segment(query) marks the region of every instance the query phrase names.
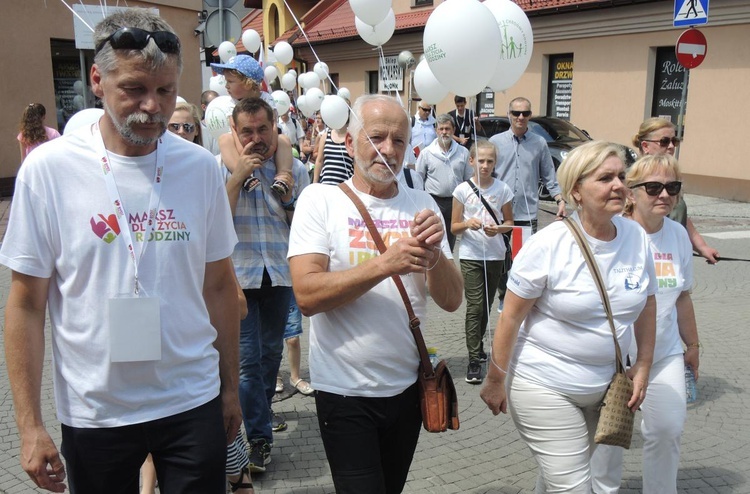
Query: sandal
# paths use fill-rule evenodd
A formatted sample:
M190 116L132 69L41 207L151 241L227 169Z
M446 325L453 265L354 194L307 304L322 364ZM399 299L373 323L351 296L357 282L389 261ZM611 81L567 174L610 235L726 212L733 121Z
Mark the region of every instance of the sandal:
M306 395L311 395L315 391L309 383L301 378L293 382L290 378L290 384L295 388L302 394L308 396Z
M249 192L255 189L256 188L260 185L260 181L257 177L251 176L244 182L243 187L245 191Z
M233 493L241 489L253 489L253 493L254 491L253 486L248 468L246 465L241 471L239 480L236 482L229 481L230 488ZM248 480L247 482L243 482L246 477Z
M276 179L271 186L271 188L274 192L280 196L284 196L288 194L290 189L287 183L281 180Z

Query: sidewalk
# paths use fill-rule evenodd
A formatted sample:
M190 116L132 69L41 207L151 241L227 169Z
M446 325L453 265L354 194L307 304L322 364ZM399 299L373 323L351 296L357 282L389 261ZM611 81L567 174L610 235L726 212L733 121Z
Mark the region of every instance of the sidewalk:
M693 296L703 348L697 403L688 406L688 419L685 427L678 484L679 492L689 494L724 493L750 493L750 404L748 363L750 307L750 262L724 262L711 266L695 258L696 283ZM463 379L467 364L463 327L464 307L451 314L443 312L430 302L429 309L430 319L422 326L428 346L437 346L441 357L448 360L459 395L461 430L439 434L422 433L406 487L405 493L441 493L504 494L533 492L537 471L536 465L514 428L509 415L493 416L479 398L480 386L467 385ZM332 493L333 488L319 433L313 398L290 393L288 384L286 393L273 407L286 418L288 429L275 435L271 462L266 473L255 476L253 480L258 494ZM727 257L750 258L750 205L697 196L687 196L690 215L709 243ZM0 494L37 492L20 467L18 460L18 439L15 428L3 354L0 362ZM632 447L625 454L624 476L622 494L635 494L641 491L641 441L638 417ZM59 426L55 418L49 371L50 350L48 343L42 393L43 412L52 436L59 446ZM10 272L0 267L0 306L4 308L9 286ZM302 374L307 375L308 322L304 321ZM7 214L7 200L0 203L0 229ZM288 382L288 365L283 361L284 380ZM498 314L493 311L490 328L494 329ZM539 221L549 222L543 213ZM548 202L541 207L553 209Z

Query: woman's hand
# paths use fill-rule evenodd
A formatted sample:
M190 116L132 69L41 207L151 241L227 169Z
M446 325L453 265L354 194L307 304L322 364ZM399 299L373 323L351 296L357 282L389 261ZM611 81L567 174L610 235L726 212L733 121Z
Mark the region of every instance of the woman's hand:
M694 374L696 382L699 378L699 347L691 347L686 350L684 354L684 358L685 366L690 366Z
M634 412L638 410L638 409L645 399L649 380L650 365L646 365L636 360L636 364L626 371L627 375L632 379L634 387L632 396L628 403L630 410Z
M507 414L507 399L504 382L504 379L500 380L492 379L488 377L485 382L480 392L480 396L494 415L501 413Z

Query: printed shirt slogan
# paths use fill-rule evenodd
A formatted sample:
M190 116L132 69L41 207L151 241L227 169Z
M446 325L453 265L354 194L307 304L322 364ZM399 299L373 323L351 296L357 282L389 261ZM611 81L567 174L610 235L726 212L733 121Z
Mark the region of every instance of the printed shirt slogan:
M360 218L348 218L349 232L349 260L351 266L355 266L372 258L379 254L377 247L370 234L364 221ZM410 231L410 220L404 219L382 220L384 219L373 219L374 224L382 237L386 247L391 246L401 238L406 238L411 236Z
M184 222L177 218L173 209L161 209L156 212L152 229L149 235L148 241L190 241L190 232ZM107 215L99 214L90 219L90 224L93 232L101 239L108 244L113 242L120 232L118 223L114 214ZM140 214L128 214L128 222L133 233L133 242L143 242L148 219L148 213L144 212Z
M673 262L673 258L671 253L664 253L654 252L654 261L656 274L658 281L658 285L659 289L668 288L673 288L677 287L677 280L675 268Z

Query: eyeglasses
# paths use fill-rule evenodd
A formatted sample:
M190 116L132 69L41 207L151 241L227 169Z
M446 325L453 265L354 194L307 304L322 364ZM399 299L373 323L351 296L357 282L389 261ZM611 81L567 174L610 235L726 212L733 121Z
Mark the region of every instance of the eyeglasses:
M650 196L659 196L665 188L669 196L675 196L681 191L682 182L676 181L669 182L665 184L663 183L652 181L654 182L644 182L632 186L631 189L642 186L647 194Z
M664 137L658 140L653 140L643 139L644 142L658 143L660 147L665 148L669 146L670 142L672 143L674 147L678 147L680 144L680 138L676 137Z
M186 133L191 133L195 131L196 125L189 123L169 123L168 128L173 132L178 133L181 127Z
M518 117L522 115L525 117L529 117L532 113L530 110L524 111L510 110L510 114L515 117Z
M426 108L421 106L417 107L421 110L426 111L430 111L431 109L430 107Z
M99 53L105 44L109 42L113 49L135 49L140 50L146 47L149 41L153 39L158 48L165 54L178 54L180 51L180 42L178 37L174 33L163 31L150 32L139 28L131 27L122 27L97 44L95 54Z

